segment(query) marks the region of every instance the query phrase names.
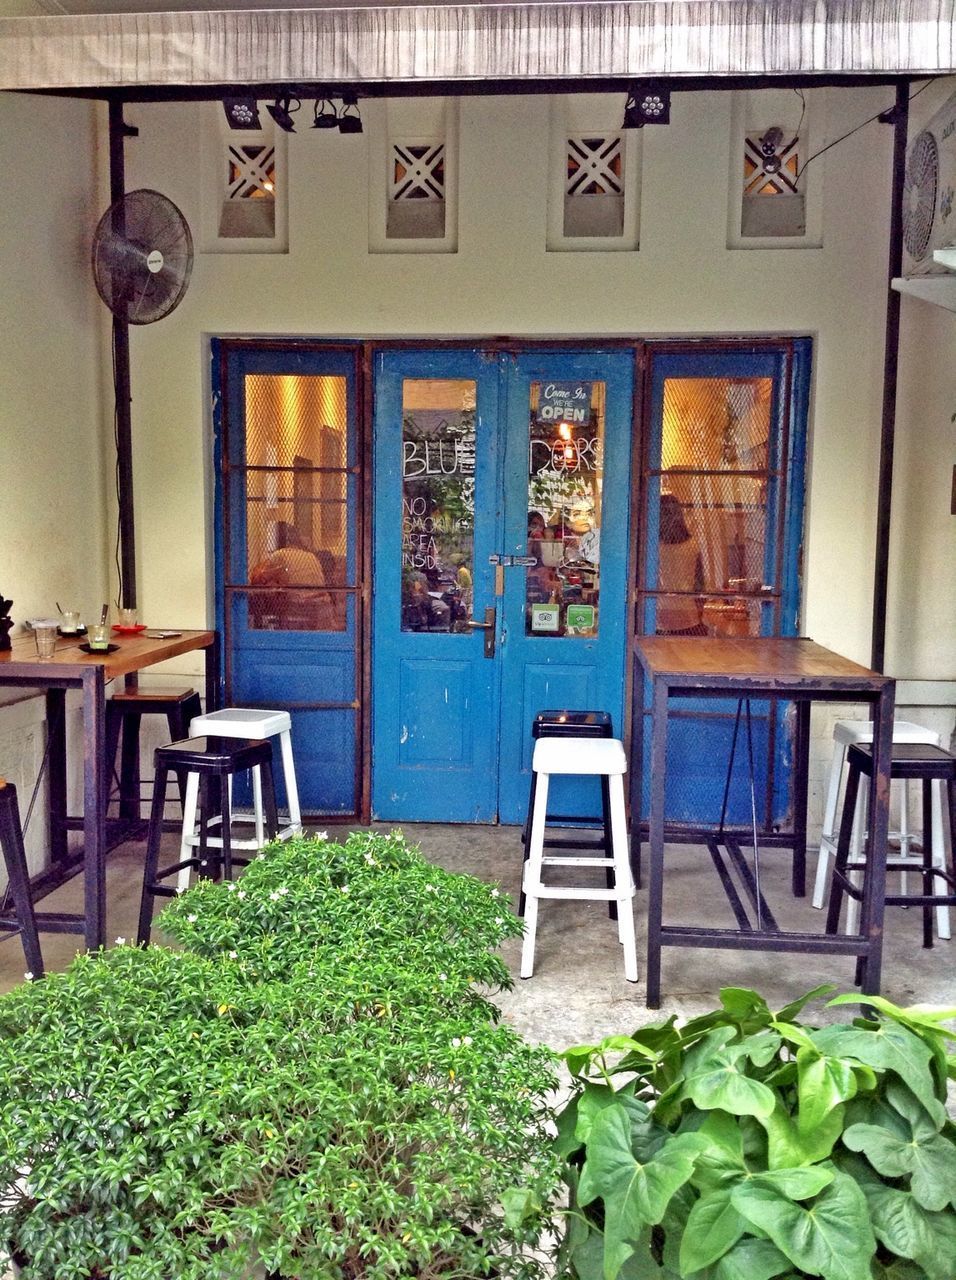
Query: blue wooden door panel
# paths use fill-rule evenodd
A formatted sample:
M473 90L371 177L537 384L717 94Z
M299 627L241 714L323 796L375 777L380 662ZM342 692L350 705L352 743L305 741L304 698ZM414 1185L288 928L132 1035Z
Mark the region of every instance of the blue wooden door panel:
M809 339L743 352L703 350L654 353L651 380L648 467L652 477L648 490L644 588L652 591L657 583L661 487L653 473L661 467L665 384L671 378L738 380L765 378L772 382L767 468L763 582L780 591L779 610L771 600L759 601L759 632L763 635L798 635L800 599L799 561L802 537L806 433L811 348ZM719 819L737 705L735 699L682 699L668 726L668 772L666 810L669 821L699 824ZM757 765L757 820L763 822L767 769L772 767L771 822L786 820L792 751L786 705L777 708L777 726L772 736L770 703L751 703L754 754ZM734 825L750 825L751 799L746 763L745 727L742 720L736 767L728 795L727 821ZM647 635L655 632L657 600L651 595L644 602L642 629ZM650 688L645 680L643 693L645 759L649 759L649 726ZM642 815L648 813L649 777L643 779Z
M294 498L273 496L263 512L252 495L249 474L261 488L261 474L247 472L247 386L258 376L290 380L328 378L344 380L346 421L341 471L345 495L342 584L355 588L358 570L357 510L358 500L355 350L334 348L246 348L228 352L225 423L217 411L217 461L223 462L223 444L228 465L217 466L216 523L217 615L227 640L228 700L233 705L272 707L290 711L298 791L303 813L334 816L358 812L357 751L359 736L357 672L358 623L355 592L340 595L328 614L344 624L340 630L284 630L281 617L268 629L257 612L262 597L249 590L250 509L266 524L285 516ZM302 429L299 421L287 422L279 410L270 425L279 439L283 432L295 438ZM286 801L279 767L276 771L280 806ZM289 483L269 480L278 496Z
M447 352L380 352L375 365L375 509L373 627L373 757L372 804L375 815L384 820L490 822L496 817L497 713L498 663L484 656L484 632L472 628L456 631L403 630L403 397L405 380L461 380L475 384L474 537L471 564L472 617L480 619L486 606L494 606L494 571L488 560L494 550L500 504L495 437L498 415L497 367L475 351Z
M563 382L605 383L605 423L600 540L600 593L597 637L526 635L526 569L505 570L505 612L507 628L503 643L499 812L502 823L524 821L530 785L531 726L536 712L553 707L609 711L616 735L623 735L624 662L629 524L630 449L633 393L633 356L631 352L530 353L508 361L505 377L507 391L506 518L504 551L524 555L528 546L529 410L531 383ZM555 800L564 813L599 813L598 790L569 780L556 789Z

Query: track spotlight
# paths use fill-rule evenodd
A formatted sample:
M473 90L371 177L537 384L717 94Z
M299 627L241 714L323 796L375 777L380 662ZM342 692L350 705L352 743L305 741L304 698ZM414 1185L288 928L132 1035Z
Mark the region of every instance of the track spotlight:
M276 99L274 103L267 105L267 111L274 121L283 131L290 133L296 131L291 116L300 108L300 100L287 97Z
M781 170L782 158L779 152L784 137L782 129L777 126L769 127L759 141L763 170L767 174L776 174Z
M314 110L314 119L311 128L322 129L331 129L339 127L339 119L332 100L328 98L315 99Z
M342 94L342 107L338 117L338 127L341 133L350 134L363 133L363 125L358 106L358 95L352 92Z
M257 130L261 127L257 100L253 97L236 97L223 99L223 109L229 126L234 130Z
M646 81L641 85L632 87L627 99L622 127L626 129L641 128L649 124L668 124L670 113L670 89Z

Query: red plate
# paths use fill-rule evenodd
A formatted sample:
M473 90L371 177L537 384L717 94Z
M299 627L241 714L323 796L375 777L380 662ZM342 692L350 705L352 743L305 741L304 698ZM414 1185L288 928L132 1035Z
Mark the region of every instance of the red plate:
M147 624L137 624L133 626L125 626L116 624L112 628L113 631L120 634L131 635L139 634L146 629Z

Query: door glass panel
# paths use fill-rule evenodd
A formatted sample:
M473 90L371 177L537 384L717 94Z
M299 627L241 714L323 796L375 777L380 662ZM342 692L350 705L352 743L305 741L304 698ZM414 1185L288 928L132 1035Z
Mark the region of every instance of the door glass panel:
M546 637L555 635L589 637L598 635L600 555L605 417L605 382L531 382L528 468L528 556L535 559L526 576L526 635Z
M775 580L774 566L767 563L768 547L766 533L769 496L773 480L768 468L773 386L772 378L705 378L669 378L664 381L661 450L662 465L658 480L657 507L657 538L656 575L648 585L656 594L655 630L661 634L760 635L762 586Z
M472 610L475 491L475 434L476 382L469 379L404 379L402 395L402 456L401 631L436 632L465 632Z
M347 560L349 471L347 465L347 381L342 375L249 375L245 377L246 551L248 585L248 624L253 630L345 631L350 583Z

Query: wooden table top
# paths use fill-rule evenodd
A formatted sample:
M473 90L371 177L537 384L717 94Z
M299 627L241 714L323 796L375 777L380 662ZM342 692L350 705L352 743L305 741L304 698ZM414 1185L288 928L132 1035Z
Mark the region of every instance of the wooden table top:
M214 643L215 631L185 631L165 638L149 637L145 631L133 636L111 632L110 643L118 646L115 652L88 654L79 648L83 638L59 637L52 659L38 660L34 638L30 632L22 633L12 638L12 650L0 651L0 684L5 676L36 677L39 684L45 674L66 678L82 678L84 670L98 666L103 667L106 680L133 673L155 664L185 653L205 648Z
M672 636L654 636L636 637L635 652L647 675L667 677L669 683L715 686L743 681L768 684L812 684L818 681L834 686L878 689L889 682L889 678L856 663L805 638L789 637L742 637L736 638Z

